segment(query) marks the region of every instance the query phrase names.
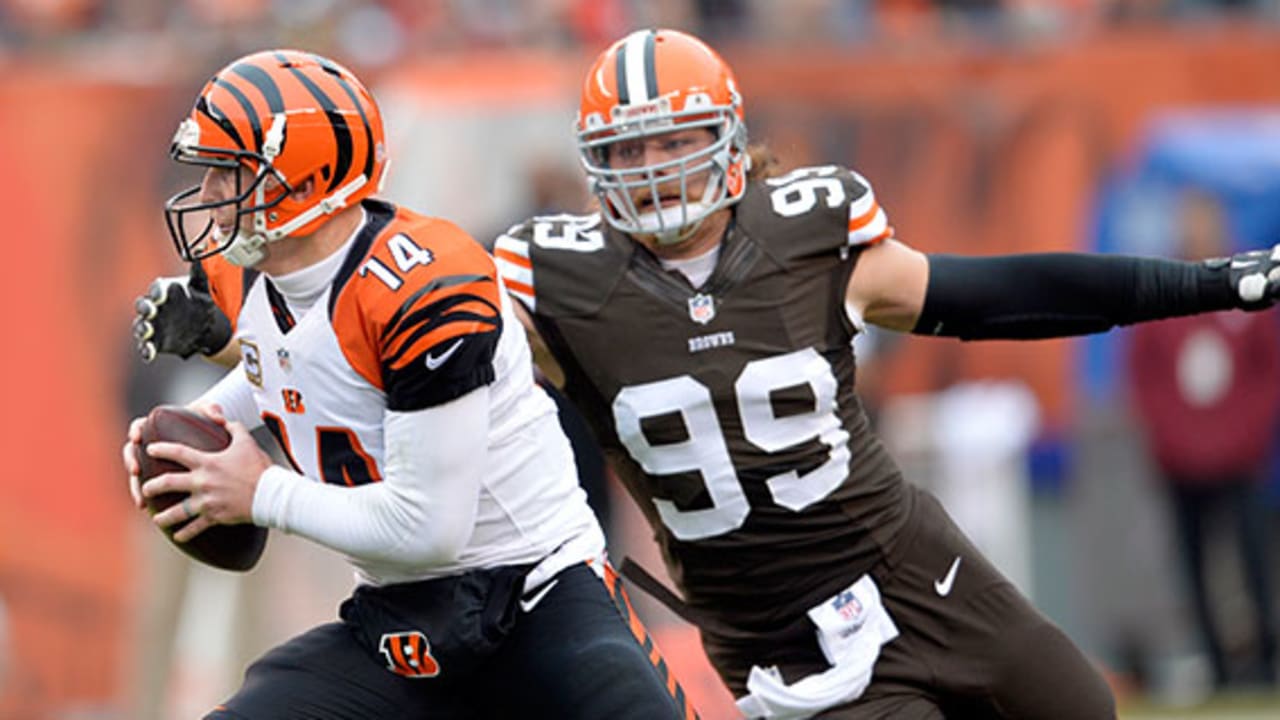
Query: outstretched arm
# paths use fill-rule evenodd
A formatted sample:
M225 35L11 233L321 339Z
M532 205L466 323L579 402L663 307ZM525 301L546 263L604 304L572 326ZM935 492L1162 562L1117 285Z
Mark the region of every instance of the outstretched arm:
M1162 259L1086 254L1056 253L971 257L952 255L924 255L894 240L864 250L847 288L846 300L868 322L899 330L969 339L1032 339L1088 334L1142 321L1235 308L1254 310L1270 307L1280 295L1280 247L1197 263Z

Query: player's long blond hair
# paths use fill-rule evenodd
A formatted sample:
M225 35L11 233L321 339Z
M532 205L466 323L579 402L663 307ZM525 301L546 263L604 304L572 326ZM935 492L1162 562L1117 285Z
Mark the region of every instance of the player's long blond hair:
M758 182L781 174L781 168L780 163L772 151L763 143L749 145L747 152L751 162L747 178L749 182Z

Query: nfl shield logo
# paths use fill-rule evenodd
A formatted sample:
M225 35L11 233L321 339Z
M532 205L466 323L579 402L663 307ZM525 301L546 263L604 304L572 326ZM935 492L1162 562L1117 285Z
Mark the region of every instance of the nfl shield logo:
M688 299L689 312L691 320L704 325L710 322L716 316L714 297L700 293Z
M292 368L290 354L288 350L284 348L279 348L277 351L277 356L280 367L286 372L291 372Z
M853 619L862 612L863 607L856 597L852 590L844 590L832 600L832 607L838 614L842 620L849 621Z

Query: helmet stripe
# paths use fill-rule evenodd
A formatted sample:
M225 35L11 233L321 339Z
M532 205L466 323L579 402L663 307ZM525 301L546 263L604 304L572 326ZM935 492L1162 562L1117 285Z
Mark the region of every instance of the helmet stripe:
M226 132L235 144L243 150L246 146L238 130L223 111L202 95L197 101L195 110L205 115Z
M264 69L248 63L241 63L232 67L231 71L251 83L263 96L267 103L270 113L275 114L284 112L284 102L279 88L272 77Z
M658 98L658 88L655 58L656 34L654 31L650 31L646 34L643 54L644 60L644 74L648 99L652 100Z
M281 54L279 58L295 77L311 94L326 113L334 133L337 150L336 166L330 178L330 183L326 193L331 192L346 180L346 176L352 164L353 144L351 133L344 116L330 97L285 56Z
M628 90L627 73L627 56L625 50L627 40L619 47L616 53L615 68L615 84L617 88L618 98L619 105L626 105L630 104L630 94Z
M261 151L263 141L262 130L258 112L253 107L249 99L241 90L231 83L220 77L216 77L213 82L219 87L227 91L237 101L250 123L253 134L255 150Z
M657 83L654 59L654 34L652 30L635 31L625 39L619 49L617 65L617 80L620 104L644 103L657 97Z
M312 56L326 71L330 73L349 98L362 119L366 140L367 153L363 172L366 177L372 177L376 152L372 129L363 104L351 84L337 66L327 59L317 55Z

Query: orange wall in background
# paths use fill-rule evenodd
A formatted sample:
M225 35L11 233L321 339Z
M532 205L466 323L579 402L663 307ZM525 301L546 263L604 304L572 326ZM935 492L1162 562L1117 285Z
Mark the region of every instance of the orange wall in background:
M120 378L129 340L130 301L139 279L159 269L139 241L162 229L154 202L154 170L164 156L164 135L154 132L146 111L155 105L157 91L88 82L69 74L28 70L5 73L0 85L0 217L4 218L0 304L6 338L0 392L4 402L2 442L5 471L0 486L0 593L8 609L13 653L0 697L0 717L37 719L74 708L99 709L115 698L134 587L132 516L118 456L123 430Z

